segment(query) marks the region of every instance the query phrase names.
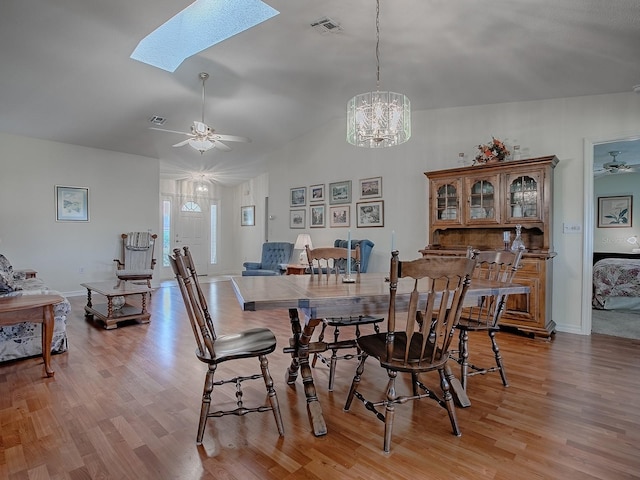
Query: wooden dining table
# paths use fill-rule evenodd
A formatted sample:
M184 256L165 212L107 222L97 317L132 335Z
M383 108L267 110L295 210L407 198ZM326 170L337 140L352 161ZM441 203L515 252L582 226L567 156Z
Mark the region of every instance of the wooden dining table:
M311 342L313 331L323 317L358 315L386 315L389 307L389 286L388 275L381 273L363 273L355 283L343 283L341 277L332 277L328 280L309 275L257 276L231 276L232 285L241 307L245 311L288 309L292 333L289 346L284 351L292 354L292 361L287 370L286 380L289 385L294 384L299 370L301 372L311 425L315 436L326 435L327 429L315 387L309 361L309 354L326 350L330 346L322 342ZM466 294L465 303L471 305L481 296L529 293L529 286L477 279L473 279ZM410 278L399 279L396 300L396 310L406 310L413 282ZM471 404L456 378L452 388L459 404L466 406Z

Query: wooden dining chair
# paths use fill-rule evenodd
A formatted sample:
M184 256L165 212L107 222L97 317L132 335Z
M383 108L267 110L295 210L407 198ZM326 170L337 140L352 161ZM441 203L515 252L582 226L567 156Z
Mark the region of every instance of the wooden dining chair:
M459 332L458 350L451 351L451 356L460 366L460 380L463 390L467 388L468 377L499 371L504 387L509 386L504 367L503 361L495 335L500 329L499 324L500 319L505 309L508 295L496 295L479 298L477 305L463 308L460 319L456 327ZM514 252L501 250L503 251L472 251L471 255L476 259L476 266L473 273L473 278L493 280L510 284L519 266L522 254L521 250ZM495 366L487 368L477 366L469 362L469 332L488 332L495 360Z
M360 326L365 325L373 325L375 332L379 332L378 324L383 321L383 317L367 315L349 315L342 317L330 317L322 319L322 325L318 340L323 343L327 326L333 327L333 337L334 341L326 347L332 351L329 361L319 352L315 353L312 362L313 368L318 360L329 367L329 383L328 390L333 392L337 360L349 360L355 358L359 355L356 340L361 334ZM349 254L348 248L334 247L322 247L311 249L306 245L306 250L310 274L318 282L323 281L327 282L332 281L338 282L342 281L342 276L347 273L348 263L351 263L351 274L355 275L354 282L360 282L360 248L358 244L351 252L351 262L347 261ZM339 340L340 330L344 327L355 327L355 336L347 340ZM356 353L348 353L340 356L336 353L341 349L356 350Z
M205 298L200 286L192 257L188 246L183 246L184 254L181 254L180 249L173 249L174 255L169 258L181 292L196 341L196 357L208 366L203 391L200 417L196 441L199 446L202 442L207 418L231 415L241 416L248 413L272 411L281 437L285 435L277 397L268 368L267 355L274 351L276 346L276 337L268 328L255 328L239 332L218 336L215 331ZM233 378L214 381L214 375L218 365L224 362L254 357L258 357L261 373L247 376L237 376ZM247 380L254 380L260 378L264 380L269 404L250 408L244 405L241 383ZM210 411L211 399L214 386L220 386L231 383L236 386L236 409Z
M385 332L362 336L357 341L361 355L343 410L349 411L354 397L362 401L367 409L373 412L385 425L383 449L389 453L396 405L424 398L431 398L447 410L453 432L457 437L461 434L457 420L453 398L447 376L446 367L449 356L449 347L459 318L476 260L462 257L431 257L402 262L398 258L398 251L393 251L391 261L389 292L389 306ZM370 357L375 358L388 374L386 394L380 401L368 401L359 389L366 361ZM412 392L401 396L396 389L396 379L398 372L411 374ZM397 284L404 281L413 287L407 305L396 304ZM428 387L420 380L418 375L437 370L441 394Z

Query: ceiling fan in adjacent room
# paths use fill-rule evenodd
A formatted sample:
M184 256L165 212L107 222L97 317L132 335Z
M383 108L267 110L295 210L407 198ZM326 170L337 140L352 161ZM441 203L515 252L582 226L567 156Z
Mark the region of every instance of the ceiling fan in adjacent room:
M183 132L153 127L148 127L151 129L171 133L186 135L188 138L178 143L173 145L173 147L179 147L188 145L197 150L202 154L207 151L213 148L223 151L229 151L232 149L223 142L250 142L251 140L245 137L218 133L212 128L205 123L204 113L205 111L205 81L209 78L209 74L205 72L200 72L199 77L202 81L202 116L201 121L195 120L190 128L192 132Z
M640 172L640 164L630 164L630 165L623 161L619 161L616 157L622 153L621 151L610 151L609 154L612 158L612 160L603 164L602 168L594 170L595 176L608 175L608 174L627 173Z

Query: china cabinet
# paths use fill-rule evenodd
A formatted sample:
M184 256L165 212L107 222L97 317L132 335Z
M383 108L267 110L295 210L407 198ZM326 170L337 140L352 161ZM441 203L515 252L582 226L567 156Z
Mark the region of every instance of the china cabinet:
M507 240L509 246L515 237L516 225L521 225L521 237L526 249L514 281L531 287L528 295L511 295L500 325L515 328L527 334L548 337L555 331L555 323L551 317L552 261L554 257L552 227L553 173L558 160L554 155L537 158L426 172L429 188L429 244L420 252L424 255L465 255L468 246L481 250L504 248Z

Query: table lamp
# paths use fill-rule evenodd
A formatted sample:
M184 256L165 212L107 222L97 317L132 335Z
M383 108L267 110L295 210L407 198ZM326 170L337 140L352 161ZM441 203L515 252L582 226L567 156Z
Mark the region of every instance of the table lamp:
M635 245L636 247L640 246L637 235L635 235L628 238L627 237L627 242L632 245ZM640 248L633 248L632 251L632 253L640 253Z
M299 264L303 265L307 265L308 263L305 246L308 245L311 250L313 248L311 238L309 234L298 234L294 247L294 251L299 250L300 251L298 261L299 259Z

